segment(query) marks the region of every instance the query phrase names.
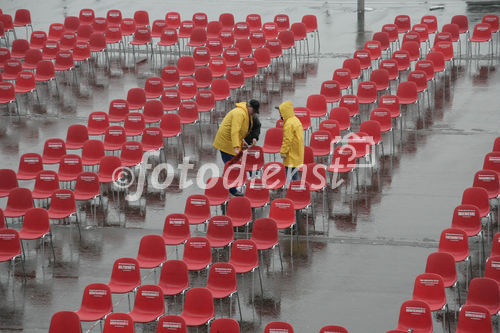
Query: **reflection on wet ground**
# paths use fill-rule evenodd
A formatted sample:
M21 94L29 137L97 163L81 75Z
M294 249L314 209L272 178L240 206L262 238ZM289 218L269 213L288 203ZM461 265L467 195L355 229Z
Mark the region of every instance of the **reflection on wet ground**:
M420 113L415 107L403 108L403 126L383 136L384 154L380 149L374 167L359 168L357 184L349 176L339 188L327 188L323 199L320 193L314 195L314 216L301 214L299 242L290 247L290 234L280 234L284 268L281 270L277 251L263 253L261 259L264 294L254 285L250 274L238 279L241 300L244 332L259 332L271 320L289 321L298 332L312 332L327 324L339 324L354 332L381 332L395 327L401 303L410 297L415 276L423 271L427 254L436 250L440 232L450 225L452 212L459 202L463 189L471 185L474 171L481 169L483 156L489 151L498 131L497 95L499 80L497 73L498 60L468 59L461 57L437 81L428 98L422 98ZM140 237L149 234L161 234L165 215L183 210L186 196L203 192L195 186L180 189L178 172L171 185L163 190L154 189L149 179L139 200L127 202L114 196L110 189L104 193L102 206L97 209L95 222L88 204L82 204L79 209L83 231L80 239L74 225L54 224L53 229L56 262L52 262L50 250L32 241L25 246L27 283L22 285L22 267L17 264L12 275L4 263L0 276L0 331L47 331L51 315L57 311L78 309L84 287L93 282L108 282L114 260L121 257L136 257ZM40 86L40 105L32 98L20 97L20 111L29 113L18 118L2 110L0 125L0 155L2 167L16 170L20 155L26 152L41 152L46 139L54 137L65 138L67 126L77 123L86 124L89 112L108 109L110 100L125 97L129 88L144 86L146 78L160 73L161 65L153 67L151 61L138 63L137 70L113 60L110 73L98 66L91 71L84 65L77 69L78 84L74 84L72 75L60 76L59 92L53 87ZM290 15L297 20L307 11L318 15L321 38L321 55L302 56L295 62L275 65L271 72L262 74L250 87L231 97L233 102L253 97L262 100L261 119L264 130L273 127L279 116L272 107L289 98L297 106L304 106L308 95L319 92L321 82L330 79L334 69L384 23L391 22L395 14L409 9L375 5L375 11L367 13L363 32L358 26L350 4L340 9L327 4L321 6L311 3L307 8L293 9ZM184 126L185 155L194 166L187 176L194 180L202 164L214 162L223 167L211 144L218 126L203 119L201 135L197 126ZM166 146L166 161L176 167L184 156L175 141ZM440 22L447 22L452 15L465 12L464 4L452 4L437 15ZM127 296L113 295L114 312L128 312ZM179 299L166 298L168 314L181 313ZM205 286L206 272L190 275L191 286ZM283 11L283 6L267 3L262 6L273 13L262 17L264 21ZM475 255L479 247L473 242L473 276L481 275L481 267ZM229 302L215 303L217 317L228 315ZM157 276L150 271L143 270L143 284L154 283ZM214 119L220 121L231 105L220 105ZM227 9L246 13L252 10L237 2ZM448 294L452 311L458 311L456 294ZM227 250L214 255L214 261L227 261ZM183 254L168 246L167 257L172 259ZM412 6L415 19L425 14L427 10ZM80 7L75 4L67 4L68 14L76 14ZM469 15L471 25L482 18L483 12ZM83 329L98 331L99 325L84 322ZM95 4L95 9L104 12L115 5ZM269 208L255 210L255 217L267 216ZM152 325L137 325L138 331L155 331ZM239 310L233 301L231 314L237 319ZM184 5L177 5L181 14L191 15ZM442 316L435 320L436 331L441 331ZM204 235L201 227L192 229L192 235ZM154 166L159 164L158 156L152 156L149 162ZM217 17L215 9L207 8L208 17ZM44 16L40 26L61 18L49 20ZM22 181L21 186L33 187L33 182ZM461 277L465 276L465 265L459 266ZM244 238L247 234L241 229L236 238ZM365 109L360 117L365 121L369 114ZM359 121L354 123L352 130L359 130ZM31 10L35 23L39 14ZM6 200L1 198L0 206L5 208ZM284 193L278 192L271 197L282 197ZM337 21L333 15L343 13ZM150 13L158 6L153 4Z

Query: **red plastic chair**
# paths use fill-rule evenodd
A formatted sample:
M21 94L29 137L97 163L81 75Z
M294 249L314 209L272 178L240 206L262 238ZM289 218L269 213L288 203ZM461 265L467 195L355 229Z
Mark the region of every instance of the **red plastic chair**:
M97 111L96 112L92 112L89 116L87 126L88 130L87 130L89 135L93 135L96 136L105 134L107 129L109 126L109 120L107 112Z
M342 131L349 130L351 125L350 120L350 110L346 107L335 107L337 108L333 108L330 112L329 119L332 120L337 121L339 124L339 130ZM348 96L347 94L343 97ZM356 100L357 102L357 97Z
M111 313L105 318L103 333L134 333L134 323L132 319L129 314L123 313Z
M49 328L49 333L66 333L64 332L80 333L82 332L80 320L78 316L75 312L69 311L59 311L52 316Z
M409 16L407 15L397 15L395 18L394 23L398 28L398 32L400 33L404 33L408 32L411 28L411 21Z
M66 154L66 146L64 140L56 138L52 138L54 139L49 139L45 141L42 159L43 164L56 164L60 162L61 157Z
M438 311L445 311L444 313L445 317L448 317L448 307L444 285L442 278L437 274L429 273L425 273L417 276L415 280L413 291L412 299L422 301L428 304L431 312ZM448 323L449 326L449 320Z
M443 279L444 287L446 288L458 286L456 266L455 260L451 254L444 252L435 252L428 255L425 271L425 273L434 273L438 275ZM458 292L458 296L460 295Z
M150 269L151 268L155 268L162 265L166 261L167 257L165 247L164 240L162 236L154 235L147 235L142 237L139 247L137 258L138 263L140 268Z
M183 20L185 21L182 21L179 28L178 37L181 38L189 38L191 35L195 27L193 21L187 20Z
M487 154L486 155L484 159L483 165L483 169L486 169L491 170L496 172L500 175L500 151L494 151Z
M75 154L69 154L62 156L59 165L58 176L60 181L74 181L77 177L83 170L82 160L80 156Z
M319 130L312 133L309 145L313 151L313 156L329 156L333 151L331 143L332 139L330 132L326 131Z
M285 229L293 227L295 223L295 213L294 206L293 202L289 199L284 198L282 199L276 199L271 202L269 217L275 220L277 224L278 229Z
M250 41L251 45L255 52L256 49L261 48L266 44L266 41L264 32L261 30L254 30L256 31L251 31L250 36Z
M427 75L424 71L417 70L410 72L408 75L408 81L411 81L416 83L418 92L425 92L427 89Z
M198 326L210 323L214 316L214 309L213 298L211 293L208 289L204 288L192 288L186 293L184 305L183 310L180 316L185 320L187 326Z
M428 60L419 60L415 65L415 70L419 70L424 72L426 76L427 81L430 81L434 79L434 65L432 61Z
M430 15L426 15L421 18L421 23L426 25L429 33L432 34L436 32L438 27L437 24L437 18L434 16Z
M264 145L262 146L264 153L275 154L280 152L282 140L283 138L283 129L281 128L271 128L266 131L266 133L264 141Z
M135 20L132 18L123 18L121 23L120 24L121 33L123 37L127 37L133 35L135 32L137 27L136 24Z
M345 59L343 63L342 68L347 69L350 71L351 76L351 80L357 79L360 78L361 74L361 64L358 58L349 58Z
M221 39L218 37L207 38L206 47L208 48L210 57L217 57L221 56L223 51L223 47Z
M98 283L87 285L84 291L82 299L81 307L76 313L81 321L96 321L105 318L109 313L113 312L113 307L110 288L106 284Z
M462 197L462 204L469 204L477 206L481 217L489 217L490 212L489 199L488 192L483 188L471 187L464 190Z
M165 16L165 21L168 27L171 28L176 29L180 27L181 22L181 18L179 13L177 12L167 12Z
M185 262L189 270L200 270L207 269L212 263L211 245L208 239L203 237L190 237L184 245L183 261Z
M75 197L73 191L66 189L59 189L61 190L54 191L51 197L50 204L48 211L50 219L63 219L72 216L74 213L76 216L76 204ZM77 215L77 221L79 227L78 219Z
M383 132L391 131L392 129L392 122L391 113L389 109L385 108L376 108L371 112L370 119L371 120L376 121L379 123L380 127L380 131Z
M405 71L410 69L411 65L411 59L410 54L407 50L403 49L394 52L391 58L397 62L397 66L399 71Z
M163 89L163 83L160 77L151 77L146 80L144 91L145 91L145 95L147 99L154 99L158 98L162 95Z
M151 322L156 320L165 313L164 296L162 290L159 286L155 285L142 285L137 289L134 305L132 311L128 313L134 322L135 323L142 323Z
M254 146L249 147L244 154L245 154L242 159L244 163L245 172L246 171L250 171L257 172L261 170L264 165L265 161L264 160L264 153L262 147L254 145Z
M17 188L18 186L17 178L16 174L13 170L9 169L0 169L0 197L4 197L8 196L11 190Z
M223 215L219 216L214 216L210 218L206 234L206 237L209 241L211 247L216 249L225 247L231 244L234 240L234 236L233 225L230 217Z
M266 185L262 179L256 179L258 178L249 180L247 183L245 194L245 196L250 202L251 208L257 208L266 206L270 201L270 195L269 190ZM268 178L270 177L265 177Z
M121 149L122 145L126 142L126 134L124 128L120 126L110 126L106 129L104 137L104 149L107 151L115 151Z
M140 11L135 11L134 15L134 19L138 27L145 26L149 26L149 16L147 11L139 10Z
M377 100L377 86L375 82L370 81L367 81L359 83L357 93L358 102L361 104L371 104L376 102Z
M320 333L327 333L331 332L340 333L349 333L348 330L341 326L335 325L329 325L321 328Z
M185 214L169 214L165 219L163 231L162 235L165 245L177 245L185 243L188 238L190 238L190 232L188 219Z
M223 57L225 60L227 68L228 67L233 67L238 66L241 60L241 57L240 52L238 48L225 48L223 52Z
M213 177L208 179L204 194L209 201L209 205L214 206L225 205L229 199L229 195L228 190L224 185L224 177Z
M124 293L128 293L135 290L141 285L141 280L140 269L139 264L137 260L133 258L120 258L114 261L113 267L109 283L107 284L112 294L113 293L121 294ZM130 301L129 303L129 309L130 307Z
M26 153L21 156L19 163L19 166L17 174L17 180L30 180L36 178L39 172L43 170L43 165L42 158L39 154L35 153Z
M81 24L78 29L77 34L77 42L89 42L90 38L90 37L93 33L95 31L93 26L89 24Z
M433 333L433 326L431 313L429 305L426 302L418 300L409 300L404 302L401 306L397 329L403 330L411 330L416 333Z
M330 134L331 139L331 143L336 143L341 140L340 129L340 123L337 121L332 119L328 119L322 121L319 126L319 130L322 131L328 131Z
M203 46L206 44L207 38L207 32L202 28L193 28L193 29L190 34L189 41L186 45L186 46L191 47L196 47Z
M306 106L309 110L310 112L310 116L313 117L320 118L326 116L328 111L326 98L322 95L316 95L318 94L314 95L311 95L308 97Z
M182 100L190 99L194 98L197 92L197 84L195 79L193 78L183 78L179 80L178 87L179 93Z
M220 33L221 33L222 27L221 23L218 21L211 21L207 23L206 31L209 38L214 38L219 37Z
M184 294L189 287L189 274L187 266L185 262L180 260L168 260L163 264L158 285L161 289L165 296L172 296L180 294Z
M161 128L157 127L146 127L143 132L141 142L144 152L151 151L160 151L160 160L162 156L162 150L164 147L163 136L163 132Z
M67 31L62 34L60 41L59 48L62 51L72 51L76 43L77 39L76 34L73 32L69 32Z
M401 113L400 112L400 105L398 96L394 95L385 95L380 97L379 102L379 107L388 109L390 112L392 118L395 118L400 117Z
M415 82L407 81L405 82L401 82L398 87L397 92L398 99L400 104L407 105L418 103L418 91L417 86Z
M164 109L163 103L159 100L150 100L145 103L143 112L143 116L144 120L147 125L152 124L156 124L160 123L161 119L164 114Z
M498 283L493 279L485 277L481 278L475 278L470 281L465 306L470 305L481 306L487 309L492 316L497 314L500 310L500 295L498 291Z
M281 267L283 270L281 251L279 240L278 229L277 224L275 220L271 218L259 218L254 221L252 229L251 239L256 245L258 250L264 250L273 249L277 246L278 247Z
M207 14L202 12L196 12L198 13L194 13L192 19L193 22L196 27L206 28L208 23Z
M36 176L34 188L32 192L32 199L46 199L52 196L54 191L59 190L59 180L56 172L51 170L42 170Z
M214 263L209 272L206 288L210 291L214 299L221 299L229 297L230 304L233 295L237 296L239 311L240 309L240 321L241 319L241 309L237 284L236 273L234 267L228 263ZM234 322L239 326L237 322L232 319L229 319L234 326ZM212 325L210 331L215 330L214 325ZM220 324L215 324L221 328L228 329L225 327L221 327ZM229 316L231 316L231 305L230 307ZM224 330L224 332L231 332L231 330Z
M399 76L398 62L396 60L392 59L385 59L380 63L379 67L380 69L384 69L388 72L389 76L389 80L394 80L398 78Z
M235 23L234 16L232 13L221 13L219 17L219 22L221 23L222 29L222 30L227 31L232 31Z
M327 172L340 173L346 173L350 172L354 170L356 166L356 152L352 146L347 145L345 146L340 146L336 148L333 153L331 164L327 168Z
M388 71L384 69L375 69L377 70L373 70L370 76L370 81L375 83L376 85L377 92L386 90L390 87L390 83L389 81L390 79Z
M321 86L321 90L320 94L324 96L326 98L326 102L329 103L333 103L339 101L341 97L341 87L339 82L334 80L327 80L329 81L324 81Z
M360 63L360 68L362 71L366 69L371 68L371 53L367 50L356 50L353 56L354 59L358 59Z
M346 68L339 68L334 71L332 79L338 82L341 90L344 90L349 88L352 87L352 83L351 74L350 70Z
M188 77L193 75L195 70L195 62L193 57L189 56L183 56L178 59L177 66L179 72L179 76L182 77Z
M82 172L77 176L74 191L75 200L80 201L92 200L93 199L100 195L101 191L100 188L99 179L97 174L93 172Z
M161 102L163 103L163 107L164 111L170 111L175 110L179 108L181 99L179 91L176 89L165 89L161 97Z
M381 55L382 47L380 42L375 40L371 40L364 43L364 49L368 51L370 55L370 60L376 60L380 59Z
M229 318L218 318L213 321L210 327L210 333L216 333L220 332L231 333L236 333L240 332L240 328L239 324L236 320Z
M279 162L270 162L263 165L262 180L268 190L273 190L283 188L286 184L286 172L285 168L283 164Z
M177 67L175 66L164 66L161 72L161 77L163 84L164 87L174 87L178 84L179 80L179 72Z
M389 35L387 32L381 31L379 32L375 32L372 37L372 40L377 41L381 44L380 45L381 51L385 51L389 49L390 47L390 40Z
M11 49L11 58L18 59L24 59L27 51L29 50L30 46L28 41L24 39L17 39L12 42Z
M0 262L12 261L14 264L16 258L20 256L23 270L24 279L26 279L26 275L24 267L24 257L22 254L22 250L21 243L18 231L13 229L2 228L4 229L0 229Z
M245 197L233 197L228 201L226 213L225 215L231 218L232 224L234 227L238 227L247 226L247 233L248 231L248 224L253 220L252 213L252 209L251 204L249 199Z
M106 18L102 17L96 17L94 20L93 24L92 22L92 27L93 27L95 32L99 33L103 33L105 32L107 27L108 27L108 22ZM103 35L102 37L104 37Z
M22 62L16 59L9 59L4 62L4 65L3 80L10 80L12 81L16 79L18 73L22 71ZM5 96L1 96L6 94L5 89L6 91L6 88L2 88L2 95L0 95L1 100L5 99ZM8 83L6 82L2 82L3 86L7 85Z
M475 236L481 233L482 227L478 208L476 206L468 204L460 205L455 208L452 220L452 228L457 228L463 230L467 235L469 237Z
M102 158L100 163L98 175L100 183L110 183L114 182L120 178L122 174L122 168L121 161L120 157L116 156L106 156Z
M481 306L469 305L464 305L460 310L457 325L456 333L474 333L478 332L491 333L493 332L492 322L491 317L487 309Z
M193 51L193 58L195 62L195 66L197 67L204 66L208 65L210 58L210 52L208 48L204 46L197 46Z
M209 219L211 214L210 211L210 206L209 199L204 195L190 195L186 200L185 213L188 218L190 224L198 224L205 223Z
M92 166L97 165L101 162L102 159L105 155L105 151L103 142L99 140L87 140L84 144L82 148L82 165L88 165Z
M480 187L485 189L488 193L489 199L494 199L498 197L500 193L500 186L499 177L498 173L493 170L481 170L475 173L473 187Z
M127 96L127 101L129 108L129 110L138 110L143 108L146 102L146 93L144 89L140 88L132 88L128 91Z
M233 30L233 34L236 40L236 42L241 39L248 39L250 35L250 29L249 25L246 21L244 22L238 22L234 25Z
M122 22L122 14L120 10L116 9L111 9L107 11L106 15L106 19L109 25L120 26Z
M500 256L496 255L495 256L491 256L487 259L485 267L484 276L484 277L489 278L495 280L500 286Z
M272 333L276 332L285 333L294 333L294 331L293 326L286 322L274 321L269 323L265 326L264 333Z
M388 34L389 40L392 43L398 41L399 36L398 35L398 26L394 24L384 24L382 28L381 32L385 32Z
M261 274L259 263L259 258L257 246L255 242L251 240L247 239L238 239L232 244L230 254L230 258L228 262L230 264L234 267L234 269L237 274L241 274L253 272L257 269L259 272L259 278L261 290L261 294L263 295L262 279Z

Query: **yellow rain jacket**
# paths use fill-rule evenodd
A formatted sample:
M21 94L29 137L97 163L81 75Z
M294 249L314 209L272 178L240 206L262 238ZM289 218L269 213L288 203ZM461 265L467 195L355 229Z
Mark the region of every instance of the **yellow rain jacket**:
M231 155L235 155L234 148L237 147L241 149L242 140L246 137L249 131L249 121L251 129L252 117L250 117L246 106L246 102L241 102L236 104L236 108L227 113L222 122L214 139L213 146L217 149Z
M297 167L303 164L304 158L304 136L302 124L299 119L295 116L292 103L287 101L282 103L279 107L280 114L284 121L283 128L283 139L280 154L285 155L284 164L287 167Z

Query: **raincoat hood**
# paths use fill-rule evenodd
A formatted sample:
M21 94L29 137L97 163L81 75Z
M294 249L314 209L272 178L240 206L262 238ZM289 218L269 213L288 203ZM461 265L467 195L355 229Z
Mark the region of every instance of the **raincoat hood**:
M247 105L246 107L246 102L240 102L235 104L237 108L238 107L241 108L248 112Z
M285 101L279 105L279 109L281 116L282 117L284 121L295 116L294 111L293 104L289 101Z

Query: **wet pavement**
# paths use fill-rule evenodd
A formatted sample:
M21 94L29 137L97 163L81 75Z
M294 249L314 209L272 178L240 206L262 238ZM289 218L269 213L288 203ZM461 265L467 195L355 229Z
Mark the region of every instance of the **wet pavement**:
M290 249L289 235L280 234L284 265L281 272L277 252L264 254L262 271L264 290L263 299L257 286L253 292L250 275L238 279L242 306L242 332L262 332L268 321L279 320L291 322L297 332L315 332L328 323L342 325L352 332L383 332L396 327L400 304L411 297L415 277L424 271L427 254L436 251L441 230L450 226L453 210L460 202L463 190L471 185L474 173L482 167L483 158L499 134L498 91L500 80L498 55L493 61L457 59L446 77L440 79L430 107L426 104L420 117L414 108L406 110L402 135L396 130L393 151L390 135L384 135L385 155L379 158L373 173L367 168L361 169L359 190L351 197L344 187L328 191L327 212L322 212L321 196L315 197L315 219L308 219L309 238L301 234L299 244ZM8 274L7 264L0 264L0 331L47 332L51 315L60 310L78 310L84 286L96 282L108 282L114 260L121 257L136 257L140 237L149 234L161 234L165 215L183 211L186 196L203 191L196 187L179 189L177 175L173 184L163 191L148 187L140 201L128 203L120 209L110 193L105 193L106 211L98 210L96 222L91 217L88 206L80 207L84 227L81 241L73 225L53 225L56 264L52 264L49 245L42 251L35 242L28 243L26 261L27 283L23 286L20 265L16 265L15 278ZM294 23L307 13L317 14L321 39L321 55L301 58L296 68L265 77L266 91L262 94L255 90L253 96L263 100L260 117L264 131L274 125L279 116L271 107L289 98L296 106L304 106L308 95L319 92L321 82L330 79L335 69L385 23L392 23L395 15L408 12L415 23L423 15L436 15L440 26L450 20L453 15L467 13L471 27L486 13L499 13L491 8L481 12L468 12L465 3L460 1L446 1L444 10L428 12L431 3L400 2L366 3L372 10L366 12L364 24L358 21L354 3L346 2L298 1L258 2L233 1L224 3L193 1L189 6L181 2L169 4L97 1L84 4L96 11L96 16L103 16L108 9L122 8L123 17L130 17L138 8L149 10L151 22L168 11L179 11L182 17L190 18L193 12L203 11L213 20L223 11L234 12L237 21L252 12L261 12L263 22L271 21L275 14L286 12ZM41 105L21 97L21 111L31 110L27 116L9 118L4 108L0 115L0 167L17 170L19 158L25 152L42 152L45 140L54 137L65 138L68 126L75 123L86 124L89 112L107 109L111 99L124 98L129 88L144 86L145 79L159 72L147 63L139 64L136 72L113 61L111 75L98 68L94 78L87 73L85 67L79 69L80 86L60 83L60 98L53 89L40 88ZM0 5L4 12L12 13L18 8L30 8L35 29L47 30L50 23L63 21L64 15L77 15L82 5L75 1L46 1L43 5L26 1L5 1ZM211 145L217 127L204 121L201 138L196 126L186 126L183 132L187 157L196 165L189 175L194 178L201 165L209 162L222 163ZM113 295L114 312L128 312L127 296ZM167 151L167 162L175 166L182 160L174 142ZM477 245L472 241L474 276L480 276ZM192 287L206 284L206 274L191 275ZM181 306L167 298L169 314L180 314ZM154 283L154 273L143 269L143 284ZM222 307L216 302L216 316L227 316L227 303ZM453 292L448 294L452 311L459 309ZM84 330L99 332L99 325L83 323ZM436 333L442 331L442 316L434 320ZM138 331L154 331L152 326L135 325ZM176 258L175 248L167 247L167 258ZM21 186L33 187L33 181L20 181ZM203 230L194 228L192 234L203 235ZM267 215L268 207L255 216ZM233 308L233 318L238 319L237 309ZM0 207L5 207L6 199L1 198ZM302 217L302 231L306 227Z

